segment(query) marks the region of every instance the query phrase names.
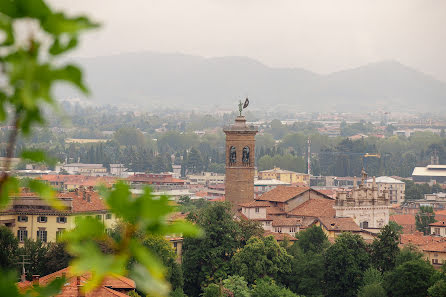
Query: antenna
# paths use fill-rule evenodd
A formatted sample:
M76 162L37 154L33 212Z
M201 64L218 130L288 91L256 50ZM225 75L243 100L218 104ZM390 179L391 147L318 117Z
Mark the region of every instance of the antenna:
M21 258L22 256L22 261L21 261L16 264L22 265L22 268L21 281L26 281L26 275L25 264L31 264L30 262L26 262L29 260L25 258L29 257L26 255L20 255Z

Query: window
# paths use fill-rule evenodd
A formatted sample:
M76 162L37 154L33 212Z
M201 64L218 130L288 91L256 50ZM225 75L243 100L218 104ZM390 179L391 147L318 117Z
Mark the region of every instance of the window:
M45 216L38 216L37 218L37 222L43 223L47 222L47 217Z
M438 259L432 259L432 264L438 264L438 262L439 264Z
M41 241L42 242L47 242L47 231L43 229L41 229L37 231L37 239Z
M96 215L96 219L99 220L101 220L102 216L100 215Z
M59 228L57 232L56 230L56 240L59 240L59 238L65 230L64 228Z
M259 213L259 208L257 206L255 209L256 214L257 213Z
M57 223L67 223L67 217L61 216L63 217L57 217Z
M360 223L360 227L364 229L367 228L368 228L368 223L369 222L365 221Z
M435 228L435 232L434 230L435 235L440 235L440 228Z
M290 231L291 233L295 233L296 231L296 227L290 227Z
M27 230L24 228L20 228L17 232L17 237L19 241L20 242L24 242L27 237Z
M236 163L236 148L233 146L231 146L229 152L229 163L231 164Z
M282 228L280 227L275 227L275 232L278 233L282 233Z
M250 162L250 150L248 146L246 146L243 148L242 155L242 162L245 164L249 164Z
M18 216L18 222L27 222L28 221L28 217L26 216Z
M112 219L112 214L106 214L106 219L109 220L107 219Z
M268 227L269 226L271 222L270 221L266 221L265 223Z

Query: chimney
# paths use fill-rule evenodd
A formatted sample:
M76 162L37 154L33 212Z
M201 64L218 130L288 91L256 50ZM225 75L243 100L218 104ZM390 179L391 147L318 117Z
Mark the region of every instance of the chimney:
M32 282L34 286L38 286L39 284L39 279L40 275L32 275Z

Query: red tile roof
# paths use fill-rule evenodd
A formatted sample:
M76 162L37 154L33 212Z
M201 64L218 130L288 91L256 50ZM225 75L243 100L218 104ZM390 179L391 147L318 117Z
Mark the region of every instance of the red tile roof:
M429 226L444 227L446 227L446 222L444 221L440 221L436 222L429 224Z
M239 205L246 208L263 207L269 207L272 205L267 201L252 200L252 201L240 204Z
M273 236L276 241L281 241L285 240L285 238L289 240L290 241L297 241L297 238L294 237L286 233L276 233L268 231L265 231L264 233L264 237L271 236Z
M121 292L133 291L136 287L134 281L128 278L118 275L106 277L100 287L91 292L86 293L85 297L112 297L116 296L120 297L129 296ZM78 282L82 285L86 283L90 279L91 275L88 273L78 277L71 274L69 268L66 268L40 278L38 281L40 285L46 285L55 279L55 278L64 276L68 279L63 287L61 294L55 296L60 297L75 297L80 296L78 288ZM31 282L28 281L17 283L22 292L34 284Z
M317 218L323 226L329 231L339 231L343 232L354 231L361 231L361 228L357 225L353 219L354 218L344 218L324 217Z
M284 202L288 201L301 194L304 193L310 189L309 187L303 187L281 186L277 186L277 187L261 195L258 199L259 200L277 202Z
M442 241L444 242L436 242L428 243L427 245L421 246L421 250L426 251L433 252L437 252L446 253L446 241Z
M318 217L333 217L337 214L333 207L335 203L335 200L328 199L322 198L316 198L314 199L310 199L306 201L289 212L287 214L295 216Z
M221 197L214 198L209 200L209 201L216 202L224 202L225 200L225 196L221 196Z
M394 214L390 216L389 220L395 222L400 225L415 225L415 215L409 214Z
M276 217L274 217L272 222L272 226L276 227L285 226L298 226L299 224L299 223L298 219L294 218Z
M410 244L418 246L422 246L430 243L437 242L446 241L446 238L435 236L426 236L422 234L424 233L418 232L417 232L413 234L401 234L400 237L400 243L403 245Z
M280 208L273 206L269 207L266 210L267 215L285 215L286 213L285 211L280 209Z

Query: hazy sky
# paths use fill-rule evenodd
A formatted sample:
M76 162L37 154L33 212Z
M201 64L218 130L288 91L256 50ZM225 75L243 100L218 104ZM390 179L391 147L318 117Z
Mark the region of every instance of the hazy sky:
M146 50L162 52L174 52L204 56L248 56L271 66L300 67L320 73L327 73L382 60L395 60L446 81L446 0L440 0L257 0L49 0L53 7L63 8L72 13L86 13L103 24L102 28L84 39L81 47L75 54L79 56L97 56Z

